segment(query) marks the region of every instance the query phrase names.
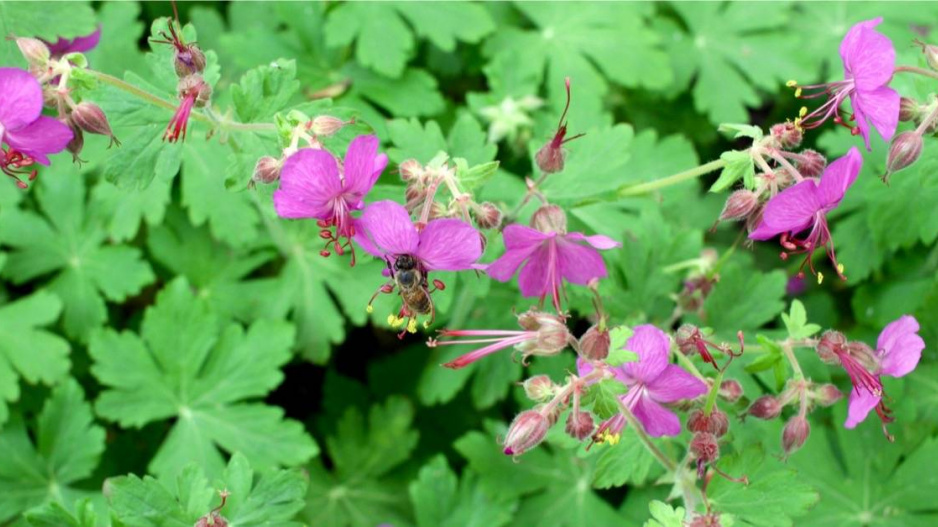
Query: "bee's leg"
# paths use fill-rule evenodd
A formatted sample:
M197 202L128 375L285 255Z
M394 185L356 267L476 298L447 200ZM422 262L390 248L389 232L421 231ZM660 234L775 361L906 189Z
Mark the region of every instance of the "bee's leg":
M394 277L394 270L390 260L385 256L385 259L388 270L393 281Z
M435 305L432 300L432 299L428 294L428 298L430 306L430 320L424 324L424 327L428 327L434 323L436 314L435 309Z

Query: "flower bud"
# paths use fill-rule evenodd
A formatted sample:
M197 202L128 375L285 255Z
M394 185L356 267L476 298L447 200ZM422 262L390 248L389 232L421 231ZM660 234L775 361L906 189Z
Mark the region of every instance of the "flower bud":
M401 178L405 181L409 181L413 179L416 179L423 175L424 169L422 165L415 159L407 159L400 163L398 167Z
M121 144L114 135L112 131L106 116L101 108L97 105L93 103L84 101L78 104L71 113L71 117L75 124L84 131L89 133L108 136L111 140L111 144Z
M920 41L916 40L915 43L921 46L927 65L933 70L938 71L938 46L933 45Z
M718 441L715 435L708 432L697 432L692 439L690 445L690 451L698 460L704 463L711 463L719 458L720 453Z
M13 37L18 48L23 56L31 66L38 66L42 67L46 65L50 58L50 51L44 42L38 39L27 37Z
M568 416L566 423L565 432L570 436L581 441L589 437L592 433L594 429L594 422L592 416L587 412L571 412Z
M787 422L783 430L782 439L783 450L786 457L803 446L810 432L810 426L806 418L800 415L795 415Z
M689 324L682 324L674 334L674 339L676 344L681 352L686 355L691 355L698 352L697 343L700 336L699 330L696 326Z
M727 199L725 205L719 217L720 221L736 221L741 220L749 216L759 203L758 196L755 192L745 189L734 191Z
M847 342L846 338L842 333L832 330L828 330L822 334L816 346L816 353L822 362L833 365L840 364L840 360L837 355L840 350L845 346Z
M548 174L559 172L564 169L565 161L565 153L560 143L552 139L549 141L536 153L535 160L538 167L543 173Z
M765 395L755 400L750 406L747 411L748 414L757 418L766 420L773 419L780 414L783 406L779 400L775 397L770 395Z
M750 234L756 230L760 224L762 220L765 208L764 204L760 204L745 220L745 226L748 234Z
M917 161L921 155L923 144L922 136L914 131L908 131L899 134L894 137L890 146L887 158L886 167L888 175L894 173L911 165Z
M797 168L803 177L818 177L823 173L827 165L827 159L817 151L809 149L801 151L797 163Z
M832 384L823 384L815 389L814 396L819 404L826 407L831 406L843 398L843 394L837 387Z
M489 202L481 203L476 211L476 223L479 228L484 229L493 229L499 227L501 224L503 216L502 211L495 205Z
M741 398L744 392L743 388L739 382L733 379L729 379L722 382L719 389L718 395L725 400L731 403L734 403Z
M282 161L270 156L264 156L257 160L251 180L257 183L269 184L278 181L280 177L282 166Z
M200 74L194 74L180 79L177 85L177 90L180 94L180 98L186 98L194 93L196 97L194 105L197 107L204 107L210 100L212 92L212 88L204 80Z
M555 315L534 311L529 311L518 316L519 325L526 330L536 332L536 338L517 344L516 348L522 352L522 357L526 358L530 356L551 356L559 353L566 348L572 337L563 319Z
M67 143L66 148L73 156L73 162L81 163L82 161L79 156L79 155L83 148L84 142L83 133L81 129L76 126L72 119L67 118L63 122L71 129L73 136L71 140Z
M688 417L687 426L689 430L700 433L704 432L712 434L717 437L721 437L727 433L729 424L727 415L719 409L714 408L708 417L703 411L698 409L691 412Z
M802 139L802 131L793 123L787 122L774 125L769 129L772 136L777 142L782 149L788 150L800 146Z
M598 325L593 325L579 338L579 353L584 359L596 361L600 361L604 359L608 356L610 349L611 341L610 332L606 329L600 329Z
M566 234L567 224L567 220L564 210L555 205L543 205L533 215L531 221L531 226L537 230L546 234L557 233L562 235Z
M321 136L331 136L338 132L343 127L351 123L332 116L324 115L320 115L311 120L310 129L314 135Z
M542 402L548 400L554 396L556 386L548 375L538 375L527 379L523 382L523 386L526 396L530 399L536 402Z
M200 518L194 525L194 527L228 527L229 525L227 519L217 513L211 513Z
M713 512L715 513L698 514L686 525L689 527L722 527L721 518L721 514Z
M189 44L177 49L174 59L174 68L178 78L183 78L195 74L201 74L204 70L206 66L206 58L203 52L194 44Z
M548 418L535 410L526 410L517 415L511 424L503 443L505 455L518 456L535 447L545 438L550 426Z
M921 114L921 105L916 101L910 98L904 97L900 97L900 103L899 120L902 122L912 122L918 119Z

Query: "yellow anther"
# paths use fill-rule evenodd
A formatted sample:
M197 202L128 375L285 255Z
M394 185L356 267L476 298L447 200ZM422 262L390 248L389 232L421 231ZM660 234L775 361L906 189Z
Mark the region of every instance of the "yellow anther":
M838 263L837 268L839 274L843 275L845 269L843 264L842 263Z
M802 118L806 116L808 111L808 109L804 106L800 108L799 113L799 117Z
M370 314L373 313L374 310L372 305L370 304L369 303L366 307L366 312Z
M800 87L796 88L795 95L796 98L800 98L802 94L802 89L803 88Z
M819 285L822 284L824 276L823 273L819 272L817 274L817 282Z
M620 434L616 433L617 434L609 434L607 440L607 442L612 446L616 446L619 442L621 437Z
M786 86L791 87L795 87L798 85L797 81L793 80L790 80L786 82Z
M406 328L409 333L416 333L417 329L417 321L415 318L411 318L408 322L407 324L407 328Z
M423 323L423 328L425 329L429 328L430 324L430 322L429 320L425 320Z
M795 119L793 125L794 123L795 128L799 130L799 131L803 131L803 129L801 125L802 120L800 117Z
M389 314L387 318L387 324L394 328L397 317L393 314Z

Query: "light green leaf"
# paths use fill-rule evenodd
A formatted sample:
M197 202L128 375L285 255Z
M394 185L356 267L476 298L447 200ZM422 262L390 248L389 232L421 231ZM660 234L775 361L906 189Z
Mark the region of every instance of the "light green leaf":
M731 187L733 184L742 179L745 187L750 189L754 188L754 183L755 171L753 158L748 151L734 151L726 151L720 155L721 159L727 162L719 177L710 188L710 192L721 192Z
M296 61L280 59L267 65L260 66L245 73L239 83L231 87L231 97L236 113L242 122L250 122L270 119L274 114L287 108L288 103L299 90L301 84L296 79Z
M617 379L604 379L590 386L581 399L581 404L585 407L589 408L600 420L604 420L620 413L620 407L617 400L619 396L624 395L628 390L627 386Z
M685 511L681 506L676 508L657 500L655 500L649 503L649 512L653 518L644 523L644 527L683 527Z
M29 526L36 527L95 527L98 519L91 501L87 498L76 501L74 508L78 514L73 514L60 503L53 501L47 502L26 512L24 516Z
M65 4L57 2L27 2L5 1L0 3L0 35L11 35L27 37L38 37L54 42L60 37L71 38L88 35L96 29L95 14L88 1L69 2ZM14 42L3 39L0 43L0 64L22 66L26 63Z
M512 519L517 501L488 495L478 483L478 478L471 473L464 474L461 483L448 465L444 456L437 455L421 469L416 480L410 483L409 492L414 508L418 527L497 527L508 524Z
M706 324L725 332L732 333L736 330L750 330L755 329L778 316L784 306L782 299L785 293L787 279L783 271L777 270L766 273L762 273L732 261L723 267L719 282L705 301L703 309L706 314Z

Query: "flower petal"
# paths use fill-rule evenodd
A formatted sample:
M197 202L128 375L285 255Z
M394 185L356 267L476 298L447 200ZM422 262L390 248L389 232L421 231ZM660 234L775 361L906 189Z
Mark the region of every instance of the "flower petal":
M6 133L23 127L35 121L41 114L43 103L42 90L37 80L26 71L16 68L0 68L0 125L6 129Z
M848 415L844 425L847 428L851 429L864 420L870 411L879 404L881 397L873 395L867 390L856 388L850 391L848 410Z
M428 271L432 270L451 271L470 269L482 254L482 243L480 234L470 225L458 219L438 219L429 222L419 235L419 245L416 255Z
M565 237L566 239L574 241L584 241L596 249L605 250L620 247L622 244L605 235L598 235L586 236L581 233L573 232L575 233L568 233Z
M378 155L379 139L373 135L357 136L349 145L344 160L345 190L360 201L374 185L387 163L387 156L383 154Z
M59 57L68 53L77 52L83 53L92 50L98 45L101 35L100 25L94 32L88 35L77 37L73 39L66 39L61 37L54 43L46 43L51 55L55 57Z
M856 147L852 147L846 154L828 165L821 177L817 190L817 196L821 207L828 210L835 208L845 194L847 190L854 182L862 166L863 158Z
M921 358L921 354L925 347L924 341L918 334L920 327L916 319L908 314L903 316L887 325L880 334L877 341L877 353L881 354L881 365L880 374L896 377L901 377L914 370Z
M680 434L681 428L679 418L672 412L651 399L647 394L644 393L634 399L634 403L630 408L634 415L642 424L648 434L654 437L669 436L675 436Z
M533 251L519 274L518 279L519 288L525 297L543 297L549 294L553 296L555 290L559 290L561 279L556 261L556 249L553 245L554 241L552 240L539 246Z
M625 349L635 352L640 357L638 361L624 364L623 369L629 376L639 382L646 383L650 382L657 378L667 367L670 345L669 336L652 325L640 325L633 328L633 334L625 344Z
M356 230L354 239L362 249L371 254L380 258L391 257L404 254L416 254L419 242L418 234L405 208L396 202L386 200L375 202L365 208L360 219L356 223Z
M530 227L518 224L511 224L504 229L503 234L504 242L507 249L514 249L529 248L533 246L537 246L545 240L555 236L551 234L546 234Z
M310 149L301 149L286 160L282 169L279 188L273 195L274 204L278 215L284 218L316 218L327 220L332 218L334 211L333 201L342 195L342 189L338 166L332 155L322 150Z
M680 400L697 398L707 393L708 389L707 385L697 377L687 372L677 365L673 364L668 364L661 374L655 379L645 385L650 397L659 402L671 403Z
M759 227L749 235L749 239L760 240L765 240L782 233L788 232L797 233L809 227L815 220L815 216L821 209L814 180L807 179L783 191L771 199L766 205Z
M30 124L14 131L8 130L5 135L5 140L10 147L31 157L41 164L49 165L50 161L46 155L61 152L73 137L73 133L68 126L51 117L41 116Z
M607 276L607 271L603 259L597 250L588 245L581 245L566 240L567 237L557 238L556 244L557 248L557 259L560 275L569 283L584 285L594 278L603 278Z
M887 84L892 77L895 64L895 50L890 39L873 29L882 21L882 17L856 24L850 29L841 44L840 52L845 68L853 78L859 90L871 90Z
M887 142L891 140L898 126L900 95L894 90L887 86L882 86L873 90L865 91L859 91L851 95L851 104L856 115L857 126L864 139L868 150L870 150L869 135L869 122L875 128L883 140Z

